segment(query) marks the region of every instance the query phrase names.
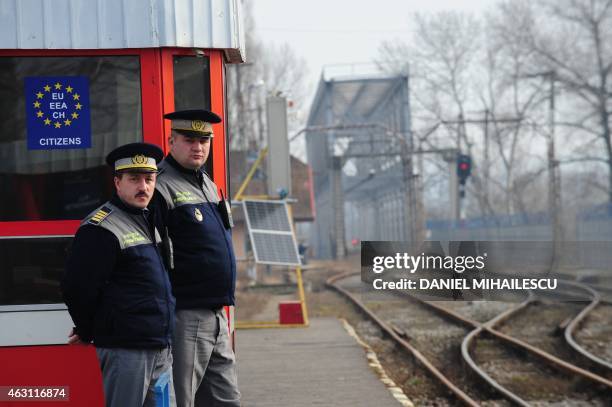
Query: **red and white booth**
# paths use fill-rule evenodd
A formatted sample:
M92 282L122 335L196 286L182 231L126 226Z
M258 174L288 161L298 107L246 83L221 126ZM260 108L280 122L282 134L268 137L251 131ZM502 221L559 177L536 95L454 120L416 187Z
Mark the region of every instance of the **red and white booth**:
M81 219L112 195L112 174L104 161L106 154L119 145L139 141L157 144L166 151L170 125L162 119L163 114L180 109L205 107L226 118L225 66L229 63L241 63L244 59L243 41L239 19L239 0L204 0L182 1L154 0L56 0L5 0L0 7L0 221L0 405L30 405L40 402L44 388L63 388L66 395L43 405L103 406L101 378L94 348L90 346L68 346L65 341L73 323L61 299L60 286L67 251ZM228 143L224 121L214 127L215 134L209 168L219 188L228 190ZM20 393L18 402L6 394L11 389L31 389Z

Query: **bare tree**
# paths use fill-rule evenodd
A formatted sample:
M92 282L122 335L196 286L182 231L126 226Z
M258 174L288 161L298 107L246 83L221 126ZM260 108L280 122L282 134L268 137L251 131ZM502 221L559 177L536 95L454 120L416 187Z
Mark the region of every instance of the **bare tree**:
M536 92L526 98L520 97L522 91L514 73L522 61L520 57L509 52L503 52L495 42L483 33L481 22L473 16L455 12L445 12L432 15L415 15L415 36L410 46L398 41L384 43L380 49L380 66L389 72L406 72L409 60L412 85L413 113L421 127L430 127L436 123L444 123L443 131L432 134L424 143L431 147L438 148L445 146L455 147L475 157L472 181L469 190L479 208L478 213L485 216L499 212L512 212L516 193L515 172L521 158L520 141L523 130L520 126L501 125L498 121L510 117L520 117L534 101ZM493 162L502 162L502 167L498 172L493 169ZM440 171L446 170L438 159L437 166ZM494 199L496 190L502 192L501 197ZM480 143L480 134L484 134L484 143ZM489 141L495 149L489 149Z
M591 157L607 165L608 175L608 201L612 203L612 147L610 123L610 117L612 106L610 83L612 71L612 44L608 40L612 34L612 0L541 0L537 2L517 1L506 1L500 5L500 13L503 17L504 22L498 26L498 32L510 43L516 44L533 55L533 65L525 67L523 72L544 71L552 71L564 94L568 110L558 124L572 131L573 138L580 137L578 155L583 158ZM598 139L603 150L604 157L599 157L591 150L583 148L594 139Z
M583 163L606 164L608 201L612 203L612 145L610 123L612 104L611 74L612 70L612 42L606 40L612 36L612 0L506 0L495 5L480 20L454 12L414 16L415 30L411 43L398 40L383 43L379 50L379 67L388 72L405 73L410 67L412 105L416 134L420 133L418 128L430 128L436 123L445 123L438 131L420 141L433 148L455 146L474 157L474 170L469 192L481 215L537 211L547 207L541 196L549 181L543 175L552 173L560 164ZM561 160L546 158L546 143L553 141L554 126L560 128ZM447 168L432 159L428 164L440 173ZM588 190L593 201L601 187L600 182ZM577 167L563 165L564 171L576 171ZM510 117L521 122L507 122ZM548 82L540 77L547 73ZM582 179L577 173L571 179Z
M502 206L509 215L517 210L522 212L543 209L542 205L527 205L527 189L533 182L535 177L543 173L547 163L530 152L538 146L534 141L536 136L540 135L540 104L546 97L546 92L540 87L526 82L522 77L525 69L533 63L533 53L515 42L509 42L498 32L499 18L495 13L489 13L484 17L486 21L482 60L476 72L476 84L478 97L486 117L483 145L483 168L484 198L487 208L493 213L494 209L490 202L490 182L502 193ZM489 144L495 149L494 153L489 152ZM492 128L492 133L488 129L489 123ZM495 160L499 165L491 165Z
M253 2L243 2L244 25L247 60L245 64L229 66L227 72L229 125L230 129L230 148L234 150L247 150L256 151L264 147L266 142L265 103L266 96L272 94L282 94L290 98L294 106L303 106L306 98L306 90L305 78L307 71L306 62L296 54L288 44L277 46L265 44L255 35L255 22L253 18ZM290 124L302 118L297 115L288 119Z

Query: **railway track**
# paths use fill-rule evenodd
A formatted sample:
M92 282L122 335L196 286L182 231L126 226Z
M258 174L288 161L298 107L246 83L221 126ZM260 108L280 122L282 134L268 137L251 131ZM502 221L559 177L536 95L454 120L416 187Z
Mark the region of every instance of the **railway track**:
M436 363L428 358L427 355L415 346L410 338L405 336L405 332L398 327L393 325L382 318L362 301L359 294L337 283L339 281L351 276L352 273L344 273L333 277L327 281L328 286L332 287L347 298L362 312L371 320L390 338L399 346L411 354L416 362L420 365L457 399L465 405L472 406L478 406L482 404L474 396L467 393L459 386L447 377L443 371L436 366Z
M420 307L436 313L442 319L455 322L452 327L445 325L444 329L450 329L448 339L442 347L451 350L461 350L461 356L450 357L458 364L467 366L486 384L478 386L457 374L456 370L444 368L436 356L413 345L414 340L410 336L410 328L415 329L414 325L403 328L400 323L389 316L384 316L384 306L377 306L376 302L368 301L370 306L338 283L355 273L343 273L328 280L328 285L350 299L358 308L379 325L386 334L407 350L441 383L461 402L468 405L480 405L491 400L491 389L516 405L532 405L524 399L534 398L532 394L518 395L516 386L512 386L479 365L482 352L472 358L472 352L482 349L485 343L489 349L494 349L488 341L497 345L500 360L516 360L512 353L517 350L536 357L530 359L533 365L538 364L540 370L535 370L546 377L557 374L568 379L571 384L575 381L588 383L588 388L602 390L608 394L612 389L612 382L605 378L590 372L521 340L499 331L495 328L518 312L526 308L533 302L533 298L529 298L519 304L495 310L489 307L487 316L481 314L475 319L473 314L466 316L476 308L464 305L453 310L435 303L422 301L410 296L411 301L419 303ZM582 396L582 393L568 391L570 397ZM598 396L593 395L592 400L599 402ZM416 312L412 307L410 312ZM448 357L445 352L442 357ZM574 389L568 385L567 389Z
M587 369L592 368L591 363L582 363L584 359L576 357L576 351L569 345L565 334L569 325L590 301L590 294L582 290L574 293L567 291L562 294L564 298L544 292L536 292L534 298L520 312L516 312L512 317L507 319L498 329L499 331L537 347L564 360L575 359L575 363ZM568 299L572 301L563 301Z
M572 284L590 295L590 303L575 316L567 325L564 331L564 337L566 341L574 350L587 359L604 373L608 378L612 377L612 350L609 342L612 334L611 320L612 304L602 301L601 295L593 288L583 284L574 283ZM581 335L582 341L576 341L576 335L579 331L580 326L590 318L596 321L595 326L591 329L596 331L595 335Z

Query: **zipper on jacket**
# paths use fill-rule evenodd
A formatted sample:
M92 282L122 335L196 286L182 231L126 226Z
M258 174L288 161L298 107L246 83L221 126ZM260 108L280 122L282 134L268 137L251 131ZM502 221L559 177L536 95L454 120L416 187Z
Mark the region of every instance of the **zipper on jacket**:
M230 274L229 289L227 293L228 300L231 299L232 288L233 282L235 279L235 270L232 270L232 250L225 236L226 230L222 220L221 221L220 216L216 211L215 205L210 202L207 196L204 188L205 182L204 174L200 173L202 177L201 182L196 175L196 179L201 190L207 203L213 214L214 219L215 218L218 225L221 229L228 256L228 263L230 266Z
M145 223L145 228L153 245L154 250L156 254L161 265L161 281L164 285L165 289L166 304L167 312L167 326L165 332L165 337L168 342L170 346L169 330L171 323L172 318L170 309L169 305L170 301L169 290L169 277L163 273L167 273L164 263L159 251L155 237L155 231L156 229L154 223L150 223L145 213L143 213L142 217ZM168 279L168 284L166 284L166 279Z

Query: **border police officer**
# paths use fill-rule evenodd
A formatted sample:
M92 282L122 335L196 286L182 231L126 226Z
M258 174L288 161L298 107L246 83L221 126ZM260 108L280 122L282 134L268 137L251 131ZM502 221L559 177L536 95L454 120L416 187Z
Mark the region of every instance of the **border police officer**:
M107 406L155 406L154 384L163 373L172 374L172 356L170 347L174 326L175 303L166 269L157 246L161 239L148 212L147 206L153 196L158 162L164 157L158 146L142 143L133 143L115 149L107 157L107 162L115 171L114 181L116 193L111 200L92 212L82 223L76 234L67 264L66 274L62 284L64 299L76 326L69 338L69 343L86 343L93 341L100 362ZM174 406L174 391L170 381L170 399Z
M165 118L171 120L170 153L160 165L160 171L153 203L160 227L166 235L166 251L173 291L177 299L176 330L174 345L174 380L178 407L205 406L240 406L240 394L237 387L234 354L230 343L227 318L224 306L234 304L236 268L231 236L231 218L228 202L217 194L217 187L203 169L210 152L211 141L213 137L212 124L221 122L221 118L212 112L204 110L186 110L167 114Z

